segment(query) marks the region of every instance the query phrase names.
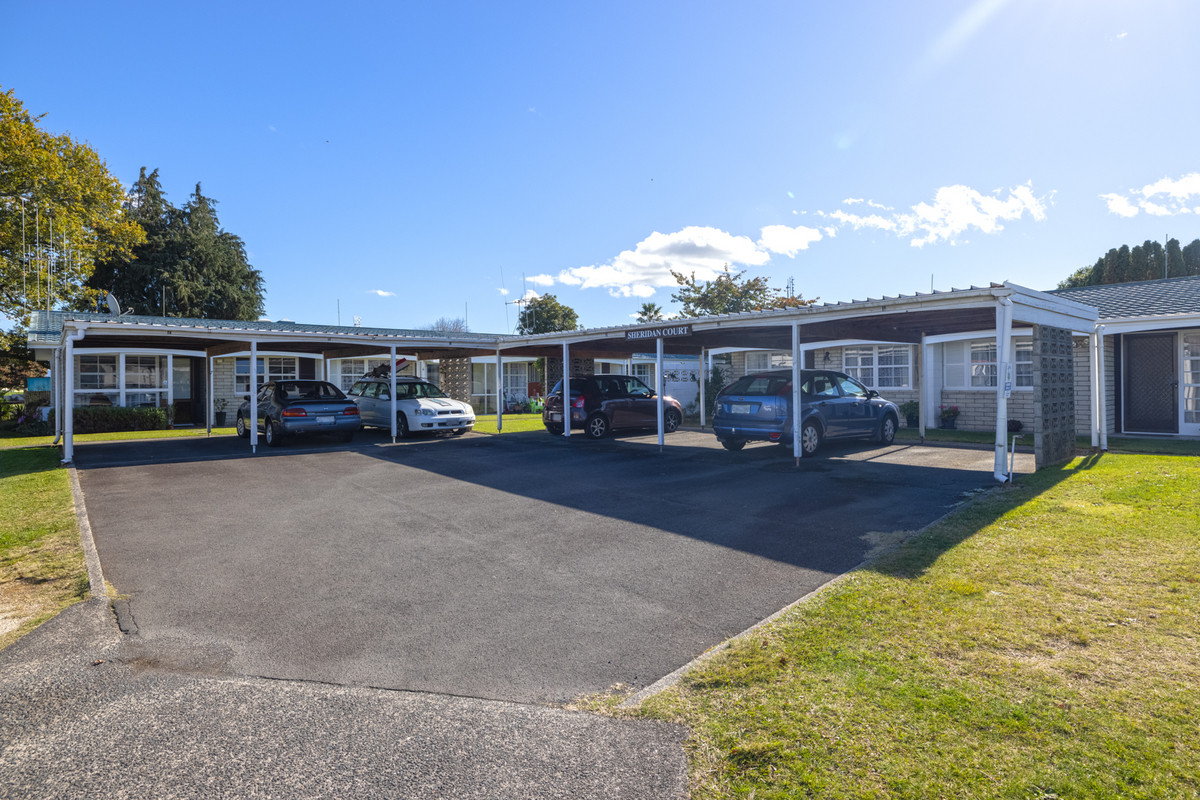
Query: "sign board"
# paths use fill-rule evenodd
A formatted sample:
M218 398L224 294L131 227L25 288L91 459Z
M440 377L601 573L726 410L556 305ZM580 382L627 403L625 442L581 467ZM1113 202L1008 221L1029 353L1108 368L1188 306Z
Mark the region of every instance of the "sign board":
M627 331L625 337L627 341L665 338L684 337L692 335L692 325L675 325L648 329Z

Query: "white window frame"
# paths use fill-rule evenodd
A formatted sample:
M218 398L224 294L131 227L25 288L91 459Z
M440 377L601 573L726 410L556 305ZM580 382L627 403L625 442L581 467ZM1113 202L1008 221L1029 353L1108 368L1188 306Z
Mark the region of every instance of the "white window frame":
M299 370L299 356L267 355L259 354L258 358L257 383L256 391L269 382L279 380L294 380L298 378ZM234 395L249 398L250 356L236 356L234 363Z
M997 351L995 337L976 337L976 338L942 342L942 384L945 389L959 390L994 391L997 386L999 369L996 360ZM1031 391L1033 382L1033 367L1032 336L1012 336L1013 372L1013 390Z
M747 351L746 356L746 370L748 374L786 368L790 368L793 362L792 355L790 351Z
M908 390L914 387L914 349L912 345L894 344L865 344L842 347L842 371L854 378L869 388L880 390ZM901 383L880 381L880 376L884 370L904 369L907 380ZM883 358L902 353L907 361L903 364L881 364ZM869 363L864 363L863 358L869 358Z

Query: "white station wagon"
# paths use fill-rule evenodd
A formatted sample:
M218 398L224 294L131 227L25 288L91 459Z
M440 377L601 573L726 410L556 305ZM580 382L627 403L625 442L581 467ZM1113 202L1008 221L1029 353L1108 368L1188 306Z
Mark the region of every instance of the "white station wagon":
M471 429L476 421L472 405L451 398L433 383L418 378L396 377L397 434L400 439L416 433L433 433L442 432L460 435ZM346 394L359 406L362 424L390 429L392 404L390 392L390 379L386 377L364 377L356 382Z

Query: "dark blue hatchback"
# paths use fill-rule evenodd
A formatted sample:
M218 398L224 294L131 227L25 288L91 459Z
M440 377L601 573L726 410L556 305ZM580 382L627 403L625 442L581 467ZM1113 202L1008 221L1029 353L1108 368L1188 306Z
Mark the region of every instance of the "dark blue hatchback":
M816 452L824 439L867 438L891 445L898 427L899 411L897 406L844 373L825 370L801 370L801 443L803 455L808 456ZM745 376L724 388L717 396L713 430L723 446L730 450L741 450L748 441L771 441L791 447L793 425L792 402L792 370L779 370Z

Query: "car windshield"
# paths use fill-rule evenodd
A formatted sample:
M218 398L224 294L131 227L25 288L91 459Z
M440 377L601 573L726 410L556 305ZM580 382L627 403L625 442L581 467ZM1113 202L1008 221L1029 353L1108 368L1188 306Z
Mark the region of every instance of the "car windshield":
M444 398L448 396L437 386L433 384L424 382L405 382L407 383L397 384L397 394L399 398Z
M331 401L345 399L345 395L332 384L323 382L299 382L290 381L277 384L277 396L282 400L292 401L299 400L308 400Z

